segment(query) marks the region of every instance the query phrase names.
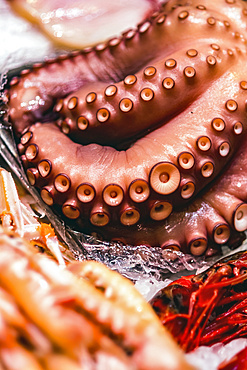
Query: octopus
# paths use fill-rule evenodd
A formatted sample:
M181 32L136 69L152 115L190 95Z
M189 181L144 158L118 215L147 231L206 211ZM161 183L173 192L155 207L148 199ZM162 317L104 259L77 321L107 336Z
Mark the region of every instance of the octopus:
M216 254L224 243L234 244L234 240L247 229L247 157L246 134L247 86L246 47L247 4L241 0L170 0L163 3L150 2L150 9L136 26L106 40L81 50L71 50L55 58L36 63L12 78L5 94L8 105L8 117L17 137L20 156L30 184L38 189L44 202L62 215L68 224L79 230L95 233L105 240L175 249L198 256Z

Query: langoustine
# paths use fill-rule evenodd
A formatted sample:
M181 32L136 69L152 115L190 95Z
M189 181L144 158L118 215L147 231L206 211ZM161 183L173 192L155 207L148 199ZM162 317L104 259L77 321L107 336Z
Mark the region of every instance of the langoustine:
M61 56L57 59L35 64L31 70L23 70L20 77L13 78L6 96L9 107L9 117L17 133L21 135L19 150L31 184L40 188L41 197L47 204L58 207L68 220L85 230L97 232L107 239L115 239L134 244L160 245L163 249L171 246L196 255L206 254L210 248L227 242L234 230L240 232L246 229L246 200L245 105L247 85L246 78L246 19L247 9L242 1L228 0L216 2L206 0L202 5L194 1L178 3L170 0L134 29L127 31L122 35L88 49ZM66 135L81 143L74 143Z
M15 235L6 233L0 227L0 330L1 334L0 343L0 363L6 369L27 369L31 370L52 369L129 369L193 369L186 362L181 351L168 333L164 330L152 309L136 290L131 282L97 262L75 262L67 265L66 269L62 269L53 261L46 256L34 252L29 243Z

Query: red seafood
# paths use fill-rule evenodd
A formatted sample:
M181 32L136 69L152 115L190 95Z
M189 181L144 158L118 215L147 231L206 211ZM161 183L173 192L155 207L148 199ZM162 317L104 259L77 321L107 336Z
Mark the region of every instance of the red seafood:
M222 259L216 263L210 268L201 274L182 277L182 278L175 281L162 290L152 299L151 303L164 326L169 330L183 349L188 352L201 345L211 345L218 342L227 343L233 339L247 336L247 320L246 316L247 302L247 293L246 288L247 280L247 251L237 253Z

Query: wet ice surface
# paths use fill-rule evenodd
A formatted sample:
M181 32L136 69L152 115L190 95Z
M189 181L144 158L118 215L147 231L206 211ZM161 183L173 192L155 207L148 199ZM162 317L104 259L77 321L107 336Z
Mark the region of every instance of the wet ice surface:
M202 346L190 353L186 354L186 358L188 362L195 366L200 370L217 370L219 365L224 361L228 361L236 354L246 347L247 347L247 339L241 338L232 341L226 345L222 345L220 342L216 344L211 347Z
M79 259L95 259L103 262L111 268L134 280L137 288L147 300L151 299L157 291L161 289L171 281L179 277L184 274L190 274L195 273L198 268L200 272L204 269L208 267L208 262L205 262L203 258L195 258L179 252L174 260L166 260L166 256L157 249L151 250L143 245L141 248L120 245L93 243L95 239L74 233L67 235L64 226L56 218L52 220L66 242L72 241L74 251L77 255ZM5 78L4 73L17 67L44 59L47 55L52 56L55 52L52 44L31 25L22 19L12 13L9 6L4 0L0 0L0 30L1 34L0 49L0 84L5 82ZM247 339L238 339L224 346L221 344L217 344L211 347L201 347L186 356L189 361L200 370L217 370L218 365L224 360L230 359L235 353L239 351L247 345ZM49 210L45 208L46 212L53 217ZM20 173L16 164L16 174ZM241 249L246 249L244 244ZM212 258L211 263L216 261ZM225 253L230 252L226 250Z

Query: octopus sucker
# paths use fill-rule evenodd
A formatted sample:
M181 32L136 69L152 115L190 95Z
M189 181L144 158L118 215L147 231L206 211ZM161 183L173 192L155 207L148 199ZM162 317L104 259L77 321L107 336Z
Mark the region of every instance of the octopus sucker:
M173 239L172 246L176 242L180 247L188 252L188 247L199 238L210 245L216 248L225 243L230 241L231 235L235 230L239 232L246 230L247 215L246 217L247 204L246 181L244 173L246 160L247 149L243 146L239 150L227 169L210 189L181 211L174 211L169 218L161 224L155 226L145 225L151 229L144 228L137 233L133 232L133 238L136 244L140 243L142 239L145 239L147 244L153 242L157 244L163 242L162 246L168 246ZM120 230L110 230L116 239ZM125 238L127 243L131 241L131 236L125 234ZM149 232L151 235L149 240Z
M76 98L73 93L64 99L63 104L59 102L55 109L67 123L63 128L63 132L70 135L72 139L81 143L87 143L96 139L99 144L115 146L136 136L152 127L151 122L155 128L166 123L173 116L184 110L192 103L196 95L200 95L214 80L220 77L233 61L228 60L227 54L222 51L218 52L218 66L210 69L203 55L210 52L211 46L202 44L199 54L195 56L193 60L186 60L186 49L173 54L176 58L176 67L167 69L162 60L149 67L155 69L155 76L145 78L145 69L134 75L129 75L115 85L116 93L108 97L105 93L110 86L106 87L104 83L97 83L97 89L94 83L88 84L78 91ZM226 104L227 109L233 110L235 106L232 107L233 101L229 100ZM180 100L180 109L176 105L176 100ZM77 104L72 106L76 100ZM155 111L155 117L152 116ZM164 113L164 105L166 108Z
M206 254L231 240L231 235L247 229L247 195L245 191L247 153L245 148L247 79L246 74L246 19L247 10L243 1L207 0L203 6L192 0L188 2L170 0L159 5L154 1L149 16L137 22L137 26L83 50L72 52L25 70L11 80L6 95L9 108L9 118L20 141L18 147L30 183L40 189L41 197L48 205L56 207L74 227L86 231L100 233L106 240L120 240L124 237L125 243L166 247L170 245L196 255Z

